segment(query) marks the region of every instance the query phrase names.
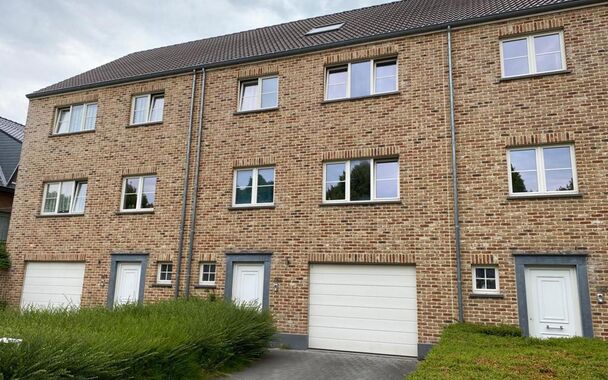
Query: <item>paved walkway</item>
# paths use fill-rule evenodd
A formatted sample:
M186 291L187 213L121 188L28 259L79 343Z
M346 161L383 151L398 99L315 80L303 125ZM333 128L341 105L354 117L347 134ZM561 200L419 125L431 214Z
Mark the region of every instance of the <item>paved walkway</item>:
M404 380L405 375L413 371L417 363L417 359L389 356L314 350L301 351L297 350L284 350L272 349L262 359L243 371L229 375L226 379L237 380L364 380Z

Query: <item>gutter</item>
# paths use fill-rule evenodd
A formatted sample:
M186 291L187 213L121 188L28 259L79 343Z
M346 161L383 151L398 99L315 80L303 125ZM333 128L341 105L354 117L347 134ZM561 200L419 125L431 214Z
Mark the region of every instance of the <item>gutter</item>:
M33 99L53 95L125 83L151 79L186 73L203 66L207 69L218 68L240 64L279 58L341 47L412 35L443 31L448 27L461 27L513 18L526 16L596 4L608 3L606 0L578 0L570 2L555 4L480 17L460 20L417 28L381 34L309 47L236 59L232 60L197 65L189 67L157 72L136 76L105 81L79 86L41 92L36 92L25 95L29 99Z
M185 297L189 299L190 293L190 286L192 270L193 244L194 243L196 220L196 214L198 195L200 171L202 137L203 129L204 103L205 91L206 73L205 68L201 68L201 90L199 110L199 124L198 126L195 169L192 197L190 224L189 241L186 271L185 286Z
M447 26L447 45L448 67L448 78L450 105L450 121L451 143L452 179L453 203L454 233L456 261L457 293L458 305L458 322L464 322L464 313L463 298L461 261L461 234L459 214L459 196L458 187L457 164L456 146L457 142L456 137L455 114L454 88L453 77L452 50L452 30L451 26Z
M187 135L186 152L185 167L184 182L182 194L182 203L179 230L178 253L177 261L174 298L179 298L180 280L183 254L183 244L185 223L187 206L186 204L187 200L187 192L189 180L191 149L192 132L193 126L194 108L196 81L196 70L192 70L192 86L190 107L189 116L189 122Z

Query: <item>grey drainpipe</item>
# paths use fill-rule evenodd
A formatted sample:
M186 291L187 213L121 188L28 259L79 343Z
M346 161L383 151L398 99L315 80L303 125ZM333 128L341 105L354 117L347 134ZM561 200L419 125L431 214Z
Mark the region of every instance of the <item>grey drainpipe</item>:
M193 191L192 195L191 218L190 227L188 252L186 272L185 296L187 299L190 295L190 284L192 268L192 264L193 248L196 220L197 197L199 184L201 147L202 141L204 108L205 86L206 75L204 67L201 71L202 78L201 79L201 90L199 112L199 124L198 129L195 167Z
M193 123L196 80L196 70L193 70L192 75L192 86L191 99L188 130L186 150L185 171L182 199L181 216L179 228L178 254L176 270L176 281L175 285L174 296L177 300L179 296L181 270L182 264L184 231L187 205L186 207L187 195L187 191L189 180L191 149L192 131Z
M457 172L456 135L454 101L453 71L452 60L452 51L451 26L447 26L448 59L450 106L451 151L452 167L452 176L453 198L455 241L456 263L457 287L458 309L458 321L464 322L463 291L462 286L461 253L461 235L459 215L459 204L458 181Z

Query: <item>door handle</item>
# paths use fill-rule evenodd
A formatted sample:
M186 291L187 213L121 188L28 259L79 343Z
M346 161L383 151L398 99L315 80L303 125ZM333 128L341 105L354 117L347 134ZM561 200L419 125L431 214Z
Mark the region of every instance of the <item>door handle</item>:
M565 328L562 326L556 327L554 326L546 325L546 328L549 329L557 329L562 330Z

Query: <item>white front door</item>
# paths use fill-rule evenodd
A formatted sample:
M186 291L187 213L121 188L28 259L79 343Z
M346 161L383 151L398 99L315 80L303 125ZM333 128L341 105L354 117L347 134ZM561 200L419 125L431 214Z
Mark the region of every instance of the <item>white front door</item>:
M234 264L234 270L233 281L232 300L238 304L243 304L256 305L260 308L263 304L264 284L264 264Z
M567 268L526 268L526 283L527 305L529 324L529 332L530 336L542 338L582 336L582 332L578 289L575 268L565 267Z
M121 305L129 303L135 303L139 301L140 278L141 274L141 263L118 263L117 266L115 290L114 301L114 305Z

